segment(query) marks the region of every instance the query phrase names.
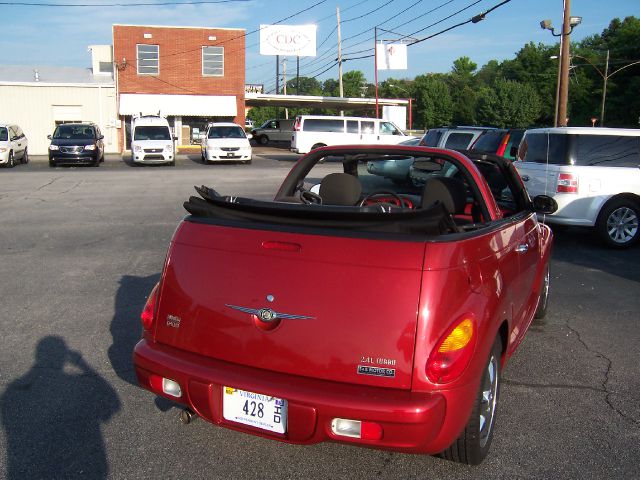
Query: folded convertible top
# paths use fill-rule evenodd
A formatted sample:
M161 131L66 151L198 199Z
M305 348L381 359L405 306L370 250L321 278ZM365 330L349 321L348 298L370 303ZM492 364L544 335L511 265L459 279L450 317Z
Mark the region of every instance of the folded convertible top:
M394 209L383 211L379 205L360 207L321 205L314 205L256 200L242 197L222 196L208 186L194 187L202 198L191 196L183 207L193 216L213 219L243 221L250 223L271 224L305 227L332 228L344 230L435 235L457 232L458 230L450 215L442 204L438 203L426 209L408 210Z

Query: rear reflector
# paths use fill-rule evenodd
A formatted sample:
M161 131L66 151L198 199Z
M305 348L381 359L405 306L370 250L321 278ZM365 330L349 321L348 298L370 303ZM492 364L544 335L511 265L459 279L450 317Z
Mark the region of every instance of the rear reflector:
M557 188L557 193L578 193L578 176L574 174L570 173L560 173L558 177Z
M155 391L159 392L178 398L182 396L181 388L179 384L173 380L162 377L158 375L153 374L149 376L149 381L151 388Z
M332 431L335 435L369 440L378 440L382 438L382 428L379 424L372 422L335 418L332 422Z

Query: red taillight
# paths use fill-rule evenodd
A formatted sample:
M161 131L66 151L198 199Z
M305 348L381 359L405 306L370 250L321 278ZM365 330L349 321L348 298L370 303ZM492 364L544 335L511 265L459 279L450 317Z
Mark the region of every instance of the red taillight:
M426 365L426 374L430 381L437 383L448 383L460 376L468 365L474 350L476 338L476 329L475 322L472 317L466 317L452 326L441 338L436 346L431 353Z
M142 325L145 330L150 330L153 325L155 318L155 312L157 301L157 296L158 292L159 284L156 284L152 290L143 309L141 316Z
M496 155L500 156L504 156L506 149L506 147L510 137L510 133L507 133L503 138L496 153Z
M557 186L557 193L578 193L578 175L570 173L560 173L558 177Z

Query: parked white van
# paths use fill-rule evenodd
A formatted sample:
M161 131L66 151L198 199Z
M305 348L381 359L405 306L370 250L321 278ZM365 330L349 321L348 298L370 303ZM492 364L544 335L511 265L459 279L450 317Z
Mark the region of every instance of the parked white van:
M28 141L23 131L19 126L14 124L0 123L0 164L11 168L15 166L18 160L22 163L28 163L29 159L28 152Z
M307 153L311 150L325 146L359 144L397 144L409 138L392 122L380 119L359 117L325 116L301 115L296 117L293 127L291 150L296 153Z
M594 227L603 241L611 247L628 247L640 239L638 224L640 217L640 129L597 128L589 127L560 127L527 130L520 144L515 165L521 176L531 197L543 194L552 196L558 204L557 212L545 218L549 223L563 225Z
M134 163L143 164L149 164L166 163L170 165L175 165L175 142L176 138L172 135L170 127L166 118L158 115L142 115L132 117L131 132L131 143L132 159Z

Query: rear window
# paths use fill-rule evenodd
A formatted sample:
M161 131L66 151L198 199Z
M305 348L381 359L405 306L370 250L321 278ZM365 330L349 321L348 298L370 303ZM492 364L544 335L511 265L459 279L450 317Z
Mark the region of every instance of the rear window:
M164 126L140 126L135 128L134 135L134 140L171 140L170 132L168 127Z
M91 139L95 138L95 131L93 127L89 125L74 125L64 124L59 126L54 130L53 138L60 139Z
M0 141L8 141L8 131L6 127L0 127Z
M303 130L306 131L327 132L344 133L344 120L326 119L306 119L303 124Z
M575 153L574 164L584 166L628 167L637 167L640 163L640 137L605 135L578 135Z
M540 163L547 164L545 163L560 165L571 165L567 152L567 140L570 135L558 134L534 133L528 133L525 137L521 146L518 156L522 161Z
M450 134L445 143L444 148L453 149L467 149L473 138L474 134L472 133L461 133L455 132Z
M422 145L430 147L437 147L440 139L442 136L443 132L438 130L431 130L426 133L422 140Z
M472 150L487 153L495 153L497 152L504 137L507 132L501 131L487 131L480 136L473 146Z
M211 128L210 126L207 137L211 139L216 138L245 138L245 133L241 127L235 126L216 126Z

